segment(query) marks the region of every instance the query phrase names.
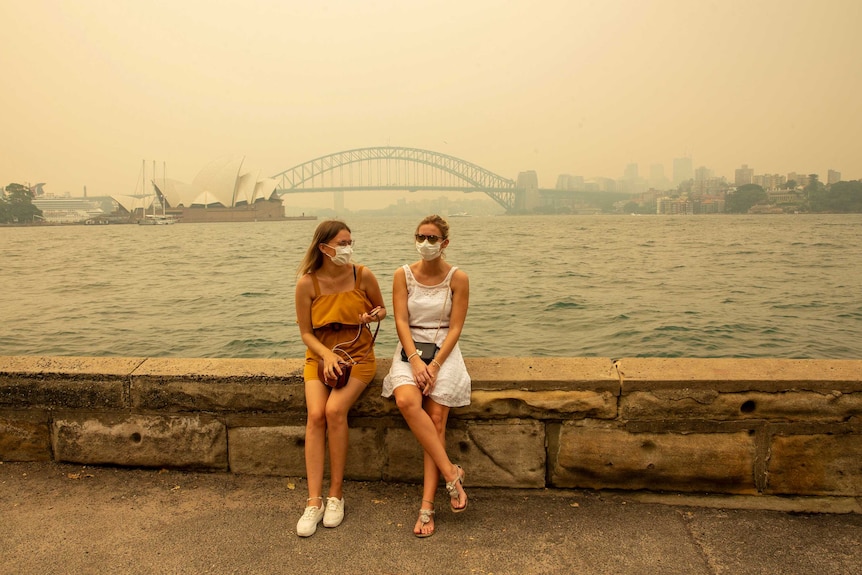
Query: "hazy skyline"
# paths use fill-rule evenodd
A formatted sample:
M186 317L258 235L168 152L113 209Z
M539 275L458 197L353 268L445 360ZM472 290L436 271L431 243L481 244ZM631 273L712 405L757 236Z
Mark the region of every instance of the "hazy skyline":
M559 174L620 177L628 163L637 163L643 176L657 163L671 179L673 158L685 156L732 180L734 170L745 163L757 173L818 173L824 181L828 169L839 170L844 180L862 178L858 134L862 133L860 47L854 36L862 15L859 0L641 1L636 0L513 2L482 0L349 1L309 2L248 0L241 3L216 0L90 1L5 0L0 7L3 23L0 58L7 84L0 94L0 184L45 182L49 193L93 196L134 193L143 159L166 167L168 177L190 182L208 162L224 156L245 156L247 165L267 177L314 158L348 149L384 145L423 148L459 157L514 180L521 171L536 170L541 187L553 187Z

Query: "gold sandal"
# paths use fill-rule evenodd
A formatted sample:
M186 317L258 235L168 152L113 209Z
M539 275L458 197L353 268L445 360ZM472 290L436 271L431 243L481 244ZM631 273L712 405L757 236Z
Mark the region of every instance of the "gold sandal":
M463 491L463 484L465 476L465 472L459 465L455 465L457 474L455 479L450 482L446 482L445 487L450 498L450 508L455 513L463 512L467 508L468 502L466 491L464 491L464 503L463 507L457 507L451 503L453 499L460 501L460 496L457 488L457 484L460 483Z
M419 513L419 517L418 521L423 527L432 521L432 517L435 513L434 509L424 509L420 508ZM425 538L429 537L433 535L436 529L433 529L430 532L424 533L421 532L413 534L418 538ZM434 502L426 500L421 500L425 503L430 503L433 507Z

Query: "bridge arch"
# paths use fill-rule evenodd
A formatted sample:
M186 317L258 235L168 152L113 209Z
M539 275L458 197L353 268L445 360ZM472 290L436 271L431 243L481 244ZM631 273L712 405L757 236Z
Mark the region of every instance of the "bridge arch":
M518 196L523 190L516 189L516 181L503 177L477 165L456 157L428 150L413 148L382 146L354 149L330 154L299 164L272 177L278 182L276 191L278 195L305 192L366 191L395 190L404 191L442 191L483 192L508 211L515 208Z

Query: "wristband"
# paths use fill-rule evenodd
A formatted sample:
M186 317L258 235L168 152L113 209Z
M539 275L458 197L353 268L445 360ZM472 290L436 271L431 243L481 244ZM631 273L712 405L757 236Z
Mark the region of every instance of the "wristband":
M416 352L415 350L412 354L408 355L407 359L408 363L414 356L418 356L419 354L418 349Z
M442 367L440 363L435 359L432 359L430 363L438 367L438 369L441 369Z

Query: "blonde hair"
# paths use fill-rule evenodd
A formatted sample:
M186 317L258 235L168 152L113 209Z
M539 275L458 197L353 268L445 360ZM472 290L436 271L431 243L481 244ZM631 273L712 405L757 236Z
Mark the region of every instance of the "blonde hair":
M300 277L308 273L313 273L322 267L325 254L317 248L321 244L327 244L339 233L343 230L351 231L345 222L333 219L324 221L319 224L315 231L311 242L297 270L297 276Z
M435 225L440 231L442 239L448 239L449 235L449 226L445 219L438 215L434 214L426 217L419 223L416 229L417 233L420 226L427 224Z

